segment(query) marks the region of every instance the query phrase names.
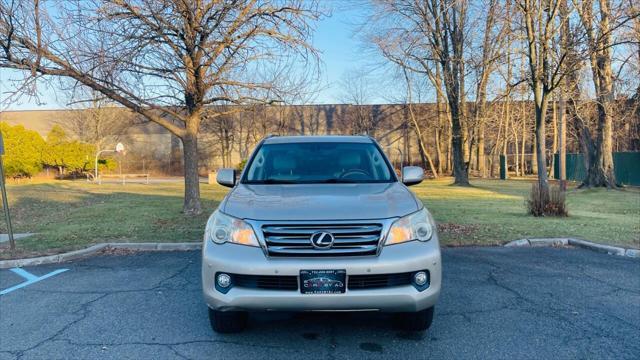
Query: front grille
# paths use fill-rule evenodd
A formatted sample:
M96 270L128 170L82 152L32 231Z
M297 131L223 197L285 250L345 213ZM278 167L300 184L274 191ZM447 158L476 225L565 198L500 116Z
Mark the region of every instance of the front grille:
M234 286L247 288L275 290L298 290L298 276L277 276L255 275L247 275L231 274Z
M373 224L303 224L290 225L286 224L263 225L262 229L269 256L290 257L355 256L376 255L383 228L382 224L371 223ZM317 249L311 244L310 236L319 231L332 233L335 239L333 245L330 249Z
M407 273L384 274L370 275L352 275L348 277L348 287L350 290L359 289L363 289L382 288L386 287L408 285L412 283L413 272L409 272Z

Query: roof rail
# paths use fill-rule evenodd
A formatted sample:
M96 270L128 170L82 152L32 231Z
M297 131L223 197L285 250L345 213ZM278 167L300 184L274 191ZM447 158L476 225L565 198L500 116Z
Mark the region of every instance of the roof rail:
M267 134L265 138L266 139L267 139L278 136L279 135L275 134L269 133L271 134Z

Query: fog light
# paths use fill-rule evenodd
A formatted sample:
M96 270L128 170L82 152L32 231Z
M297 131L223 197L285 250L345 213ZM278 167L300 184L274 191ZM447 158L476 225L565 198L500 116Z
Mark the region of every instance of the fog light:
M414 281L416 285L420 286L424 286L427 282L427 275L424 271L420 271L414 274Z
M228 274L222 273L217 275L217 283L219 287L225 288L229 287L231 284L231 278Z

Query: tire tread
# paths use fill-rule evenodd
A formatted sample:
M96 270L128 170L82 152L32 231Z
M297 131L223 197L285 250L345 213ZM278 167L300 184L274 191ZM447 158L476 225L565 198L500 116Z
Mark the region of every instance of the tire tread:
M248 316L247 312L239 311L221 311L209 309L209 317L211 326L214 331L218 333L237 333L242 331L246 328Z

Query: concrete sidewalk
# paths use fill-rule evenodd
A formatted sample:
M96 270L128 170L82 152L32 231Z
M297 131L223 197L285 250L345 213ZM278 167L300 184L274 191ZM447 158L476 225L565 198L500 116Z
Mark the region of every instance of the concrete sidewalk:
M29 237L30 236L34 235L34 233L14 233L13 236L14 236L14 240L17 240ZM9 241L9 237L8 234L4 233L6 234L0 234L0 243L7 242Z

